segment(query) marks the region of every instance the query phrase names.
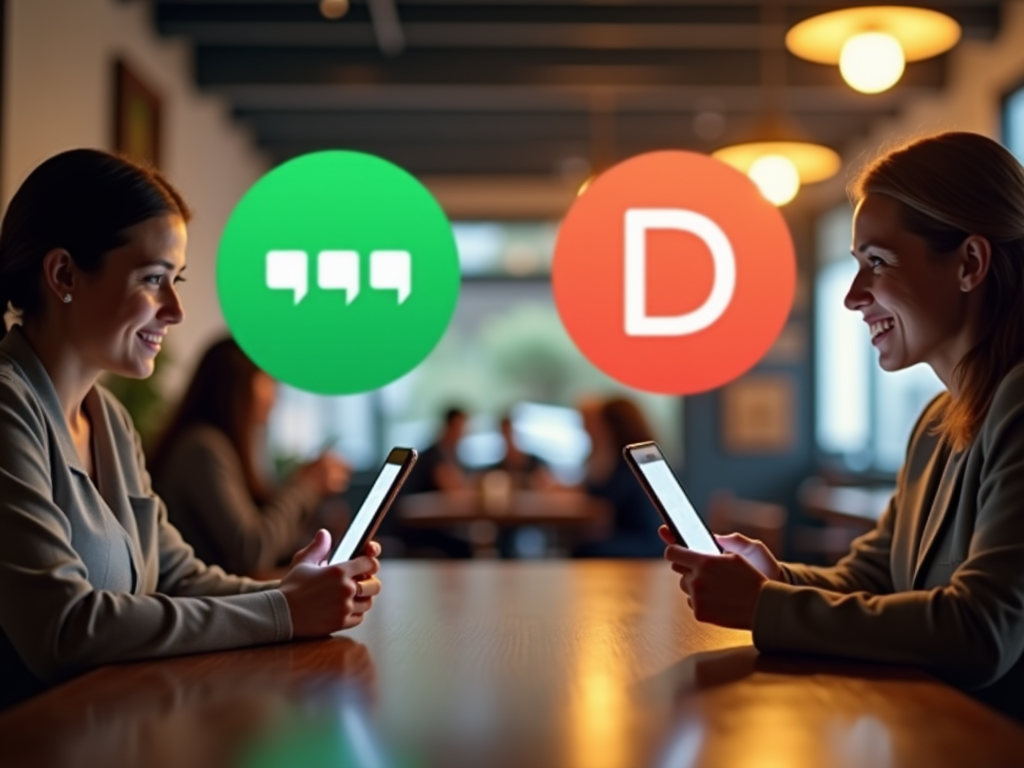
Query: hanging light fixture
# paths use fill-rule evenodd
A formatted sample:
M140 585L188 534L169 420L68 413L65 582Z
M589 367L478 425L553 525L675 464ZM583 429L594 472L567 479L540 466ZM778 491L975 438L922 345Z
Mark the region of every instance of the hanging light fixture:
M842 160L834 150L813 141L784 114L783 93L785 77L785 50L766 39L761 49L762 85L767 105L761 117L743 140L715 151L713 156L748 175L768 201L777 206L785 205L795 197L802 185L824 180L839 172ZM784 15L781 3L776 0L764 0L762 4L762 25L766 31L781 25Z
M960 40L961 28L956 21L943 13L922 8L894 6L870 6L844 9L817 15L795 25L786 35L786 47L795 55L813 62L839 66L843 78L854 89L864 93L879 93L893 86L903 74L905 63L934 57L952 48Z

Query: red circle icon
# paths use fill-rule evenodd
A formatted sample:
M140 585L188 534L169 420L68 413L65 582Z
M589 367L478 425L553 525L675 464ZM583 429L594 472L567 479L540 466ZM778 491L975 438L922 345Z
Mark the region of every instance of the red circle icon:
M750 369L772 345L788 318L795 290L796 266L792 241L785 220L745 175L709 156L683 151L663 151L639 155L615 166L594 180L573 205L559 229L554 255L552 281L557 309L571 338L590 361L609 376L633 388L665 394L693 394L724 385Z

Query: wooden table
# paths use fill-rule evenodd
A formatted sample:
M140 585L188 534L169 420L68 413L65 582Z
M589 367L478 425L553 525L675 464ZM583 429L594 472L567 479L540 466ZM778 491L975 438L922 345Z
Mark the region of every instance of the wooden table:
M849 663L758 657L747 634L696 624L665 564L632 562L426 563L384 562L384 591L366 624L345 637L103 668L0 715L0 764L7 768L39 766L305 768L325 766L636 768L670 766L864 768L1014 766L1024 762L1024 728L918 671Z
M830 486L823 483L804 483L799 492L799 499L802 506L812 515L833 523L859 526L863 528L873 528L885 510L893 493L894 488L872 488L852 486Z
M545 526L557 529L584 529L606 523L611 519L612 510L607 503L581 492L569 490L540 491L516 490L499 497L491 497L477 489L463 491L418 493L401 497L396 504L396 512L406 525L430 528L465 527L475 556L493 556L497 554L496 546L499 529L527 526Z

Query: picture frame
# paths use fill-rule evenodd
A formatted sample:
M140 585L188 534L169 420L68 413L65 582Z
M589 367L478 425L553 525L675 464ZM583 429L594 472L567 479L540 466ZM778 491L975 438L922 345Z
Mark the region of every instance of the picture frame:
M742 377L723 388L720 401L722 425L721 433L724 450L732 454L782 454L794 449L796 441L795 416L796 385L792 376L781 374L756 374Z
M123 59L116 59L114 77L115 82L114 93L113 143L114 151L136 162L156 168L160 168L161 156L161 138L162 102L157 92L144 82Z

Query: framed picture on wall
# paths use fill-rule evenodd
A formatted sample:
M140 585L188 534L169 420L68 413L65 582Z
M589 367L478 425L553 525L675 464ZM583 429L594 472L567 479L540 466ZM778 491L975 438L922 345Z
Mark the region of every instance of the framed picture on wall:
M161 101L158 95L135 74L125 61L118 59L115 63L114 136L114 150L137 162L156 167L160 166L161 114Z
M722 419L722 440L724 449L733 454L776 454L788 452L795 446L795 381L791 376L780 374L757 374L743 377L726 386L722 391L720 403Z

